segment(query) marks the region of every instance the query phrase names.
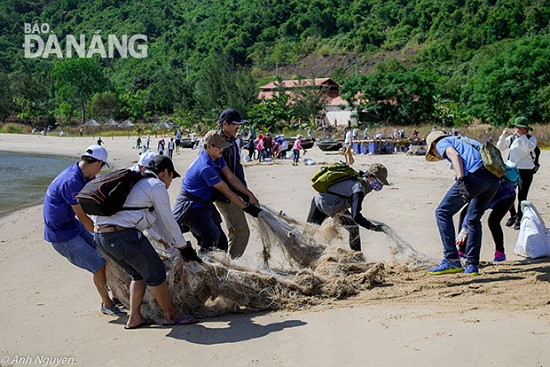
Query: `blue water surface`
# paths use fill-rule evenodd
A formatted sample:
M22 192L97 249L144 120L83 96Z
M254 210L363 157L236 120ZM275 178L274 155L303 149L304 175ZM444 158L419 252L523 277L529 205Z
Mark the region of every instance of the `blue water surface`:
M43 197L47 188L53 179L62 171L67 167L77 161L77 159L67 157L23 154L2 152L0 150L0 215L3 215L14 210L27 206L39 204L43 201Z

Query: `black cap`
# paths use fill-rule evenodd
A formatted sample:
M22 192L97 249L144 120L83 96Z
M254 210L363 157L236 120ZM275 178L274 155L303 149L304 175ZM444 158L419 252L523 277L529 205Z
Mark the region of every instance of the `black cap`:
M158 155L150 160L148 167L152 172L158 173L164 170L164 169L168 169L168 171L173 173L173 178L182 177L175 169L172 160L168 156L162 155Z
M229 108L225 110L221 113L221 114L218 121L220 124L226 121L230 123L239 124L243 124L248 121L241 118L240 114L234 109L233 108Z

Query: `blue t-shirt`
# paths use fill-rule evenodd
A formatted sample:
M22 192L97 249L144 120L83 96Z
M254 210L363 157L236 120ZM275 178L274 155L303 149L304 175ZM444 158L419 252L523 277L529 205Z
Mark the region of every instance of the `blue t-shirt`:
M85 184L92 180L85 178L77 162L60 173L52 182L48 188L44 198L43 215L45 225L44 230L44 237L46 241L54 243L64 242L70 240L80 234L84 227L77 218L71 206L78 204L76 196L85 185Z
M212 194L214 190L213 186L222 181L221 177L219 176L220 170L227 166L223 157L214 160L207 154L206 150L202 150L198 156L188 169L182 182L182 188L190 194L199 198L205 201L210 201ZM193 203L192 207L202 206L202 203Z
M465 137L457 138L453 136L445 137L439 140L436 145L436 149L441 156L449 161L451 161L445 154L446 149L450 146L453 146L460 156L462 161L464 175L474 172L483 166L483 162L479 150L475 147L480 146L480 143L472 139L469 139ZM462 140L467 139L473 146Z

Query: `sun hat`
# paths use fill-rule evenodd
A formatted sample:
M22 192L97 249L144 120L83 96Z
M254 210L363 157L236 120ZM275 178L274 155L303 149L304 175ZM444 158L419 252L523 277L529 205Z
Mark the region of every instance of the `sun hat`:
M220 116L218 120L218 123L222 124L225 120L229 123L237 124L239 125L243 124L248 121L243 119L242 119L240 115L236 110L232 108L228 108L223 111Z
M366 174L374 176L380 183L384 185L389 186L390 184L387 180L388 172L385 166L379 163L374 163L369 166L369 167L366 173Z
M448 135L441 131L433 131L427 136L426 141L426 148L427 150L425 155L425 159L430 162L437 161L441 160L441 158L435 155L432 151L432 149L434 149L433 143L446 136Z
M512 125L511 126L524 128L530 131L533 131L533 128L528 125L528 120L526 117L520 116L518 117L517 117Z
M108 154L107 150L103 147L99 145L91 145L87 147L85 151L82 155L83 157L85 156L93 158L99 161L101 161L107 163L108 155Z
M162 172L164 169L168 169L168 171L173 173L173 178L182 177L175 169L172 160L168 156L162 155L157 155L151 159L148 165L149 169L156 173Z
M204 137L204 143L216 146L220 148L229 148L231 145L231 143L227 141L221 132L216 130L212 130L207 133Z

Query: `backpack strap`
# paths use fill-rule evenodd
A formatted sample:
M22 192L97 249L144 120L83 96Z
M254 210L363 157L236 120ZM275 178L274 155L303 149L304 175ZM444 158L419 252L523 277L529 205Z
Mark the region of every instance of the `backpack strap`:
M123 210L137 210L148 209L149 212L154 211L154 206L146 207L124 207L124 206L120 209ZM140 172L143 179L144 178L158 178L157 176L151 173L145 172Z

